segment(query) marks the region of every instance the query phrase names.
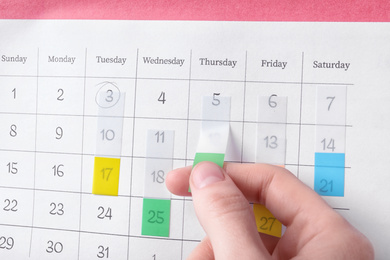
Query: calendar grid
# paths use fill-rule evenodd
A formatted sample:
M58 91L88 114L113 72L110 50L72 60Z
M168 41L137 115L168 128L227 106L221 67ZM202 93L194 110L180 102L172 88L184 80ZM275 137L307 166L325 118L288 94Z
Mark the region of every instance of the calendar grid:
M85 128L84 130L85 124L85 107L86 87L86 80L87 64L88 50L86 47L85 52L84 77L83 88L84 86L83 93L83 102L82 123L82 128L81 130L82 134L81 155L81 169L83 169L84 163L84 155L83 157L84 151L84 134ZM78 242L78 246L77 250L78 255L78 259L80 259L80 252L81 230L81 226L82 206L82 186L83 182L82 180L83 175L81 171L80 178L80 197L79 202L80 200L79 213L79 223Z
M192 63L192 50L190 50L189 64L188 79L188 87L187 92L188 90L187 99L187 103L186 124L186 130L185 147L189 146L188 145L189 137L189 126L190 118L189 120L190 112L190 105L191 83ZM183 197L182 202L182 209L183 215L182 213L181 234L182 241L180 247L180 253L181 259L183 259L184 249L183 251L184 245L184 231L185 225L184 227L185 219L185 207L186 199L187 198ZM188 162L188 149L186 149L185 152L185 157L184 159L186 166Z
M287 81L275 81L253 80L249 80L245 79L241 80L234 80L206 78L192 78L191 81L196 82L215 82L238 83L245 83L243 82L250 83L268 84L272 84L303 85L345 85L349 86L350 85L354 85L354 83L346 82L321 82ZM188 81L188 78L172 78L166 77L168 78L146 77L140 77L134 78L136 77L104 76L106 77L100 76L93 76L85 75L86 79L114 79L133 80L137 79L138 80L145 80L168 81ZM44 78L67 78L84 79L84 76L49 75L41 75L37 76L31 75L22 75L18 74L12 75L8 75L0 74L0 77L8 78L6 77L15 78L37 78L35 77Z
M301 64L301 74L300 93L300 102L299 115L299 119L298 144L299 142L298 148L297 165L298 163L297 173L297 177L299 180L300 168L299 164L300 162L300 158L301 136L302 127L301 123L302 117L302 105L303 87L303 82L304 78L303 78L304 60L304 52L302 52L302 54L301 59L302 57Z
M93 156L96 154L83 153L85 154L77 153L72 153L54 152L40 151L36 151L37 154L53 154L74 155ZM137 156L125 155L121 155L122 158L147 159L145 158L158 159L165 159L162 157L153 157ZM301 164L295 163L286 163L285 165L295 166L299 166L314 167L314 164L305 164L299 163ZM35 151L17 150L12 150L0 149L0 151L24 152L28 153L32 153ZM174 157L171 159L179 161L185 161L185 162L193 159ZM227 162L237 163L241 163L241 160L224 160ZM242 161L242 163L256 163L253 161ZM346 166L343 168L352 168L347 166Z
M129 212L130 210L131 211L131 207L132 203L131 204L132 198L132 184L134 169L134 146L135 134L134 134L136 122L136 101L138 82L137 78L138 74L138 61L139 49L137 48L136 56L135 71L134 93L133 108L133 127L132 132L133 130L132 140L131 159L131 176L129 185L130 185L129 207ZM130 249L129 245L130 241L130 229L130 225L128 227L127 235L128 233L127 246L127 259L129 259ZM128 222L130 223L131 221L131 212L130 213Z
M135 117L131 116L108 116L88 115L66 114L57 114L51 113L53 114L43 113L37 113L38 116L68 116L72 117L91 118L96 118L101 117L125 119L131 119L135 118L135 119L158 120L171 120L195 122L208 121L213 121L211 120L206 120L194 118L186 118L164 117L145 117L139 116ZM284 123L272 122L273 123L263 121L245 120L218 120L224 122L239 123L250 124L255 124L259 123L264 124L276 124L304 126L316 126L347 127L351 127L354 125L348 124L330 124L318 123L288 122ZM36 115L31 113L10 113L0 112L0 114L17 115Z
M227 162L248 163L255 162L244 159L244 137L247 126L260 123L267 124L271 123L246 118L247 88L249 84L295 85L300 87L299 104L299 114L298 121L294 122L279 123L289 126L298 126L298 146L296 163L288 163L284 165L297 167L297 177L300 178L300 167L314 167L314 164L301 164L301 144L302 126L314 127L319 125L337 127L353 127L348 124L321 124L302 121L303 98L304 86L313 85L337 85L352 86L352 83L322 83L304 82L304 51L302 54L300 82L290 81L270 81L248 80L248 51L245 52L245 63L243 80L231 80L199 78L192 78L192 51L190 49L188 78L182 78L138 77L139 69L139 50L137 48L135 66L135 77L89 76L87 70L88 49L86 47L84 61L84 76L40 75L39 58L39 50L38 48L37 71L37 76L23 75L0 75L0 77L21 77L36 78L36 101L35 113L21 112L0 112L0 114L35 116L35 143L34 150L22 149L0 149L0 151L8 151L34 153L34 182L32 188L24 188L0 186L0 188L8 188L18 190L28 190L33 192L33 209L31 226L0 224L4 226L14 226L31 228L29 256L31 256L34 230L53 230L74 232L78 233L77 254L80 260L82 244L82 234L91 234L127 237L127 259L131 258L130 239L135 238L155 239L160 240L181 241L180 246L181 260L185 257L184 242L200 242L200 240L185 237L185 224L186 202L191 201L191 198L182 197L178 198L172 198L172 201L182 202L181 234L181 238L164 238L135 235L131 233L131 224L128 225L127 234L123 234L104 232L95 232L83 229L82 225L83 203L83 196L93 194L83 191L83 171L80 177L80 191L75 191L42 189L36 187L37 155L73 155L81 157L81 169L83 169L86 158L95 154L84 150L86 120L104 117L123 119L128 119L132 121L132 134L131 141L133 145L130 154L122 154L121 158L130 159L131 164L128 195L120 194L117 197L127 198L130 212L132 208L132 198L140 199L144 197L133 193L134 159L145 159L145 156L135 155L134 144L136 139L135 132L138 120L172 120L185 122L185 153L183 158L173 156L172 160L183 161L186 165L192 160L188 154L188 147L190 139L190 123L204 121L200 118L193 118L190 113L191 95L193 82L218 82L243 84L239 91L243 91L243 107L241 120L233 119L227 121L231 123L239 123L241 129L240 158L236 160L226 160ZM170 115L166 117L138 115L137 97L140 80L173 81L188 81L187 94L186 117L177 117ZM110 116L89 114L86 109L87 91L87 81L92 79L117 79L134 80L134 94L132 115ZM40 80L47 78L68 78L83 79L83 94L82 113L54 113L41 112L38 107ZM39 226L34 222L36 192L58 193L79 195L79 216L77 229L56 228ZM44 116L72 117L81 119L81 152L57 151L46 151L37 147L38 120L38 116ZM348 210L350 208L336 207L335 210ZM128 223L132 221L132 211L128 216ZM163 159L158 157L149 157L153 159ZM346 169L352 168L345 165Z
M244 77L243 96L243 101L244 107L243 105L242 121L242 125L241 132L242 130L241 139L241 153L240 160L241 164L243 162L244 146L244 141L245 123L245 111L246 97L246 93L247 75L247 54L248 52L246 50L245 55L245 62Z
M36 106L35 111L35 123L34 144L34 167L33 176L32 205L32 212L31 229L30 238L29 253L29 257L31 256L32 238L33 238L34 224L35 203L35 194L36 180L37 160L37 152L36 154L37 146L37 140L38 120L38 115L37 117L38 109L38 98L39 80L39 76L38 78L39 72L39 47L37 51L37 55L36 86L36 94L35 99L36 97L35 106Z

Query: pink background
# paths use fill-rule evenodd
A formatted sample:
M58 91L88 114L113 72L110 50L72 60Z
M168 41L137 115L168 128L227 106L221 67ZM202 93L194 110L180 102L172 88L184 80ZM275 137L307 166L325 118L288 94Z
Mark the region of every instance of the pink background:
M214 20L237 21L339 21L390 22L390 0L293 0L220 0L193 0L189 1L183 0L132 0L58 0L0 0L0 18L5 19L86 19L141 20Z

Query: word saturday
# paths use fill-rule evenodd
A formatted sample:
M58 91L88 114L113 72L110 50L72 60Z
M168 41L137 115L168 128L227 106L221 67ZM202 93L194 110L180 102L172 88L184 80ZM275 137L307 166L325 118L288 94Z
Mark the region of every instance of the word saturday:
M326 62L314 61L313 64L313 68L327 68L334 69L332 68L339 69L345 69L343 70L347 71L350 65L350 63L344 63L339 61L337 62Z

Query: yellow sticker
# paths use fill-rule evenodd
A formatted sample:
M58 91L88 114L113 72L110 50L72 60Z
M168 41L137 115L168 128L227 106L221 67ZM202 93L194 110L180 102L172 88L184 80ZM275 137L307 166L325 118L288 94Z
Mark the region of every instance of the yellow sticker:
M118 194L119 179L120 165L120 158L115 158L95 157L94 168L93 186L92 190L92 194L117 196Z
M272 214L266 207L260 204L254 204L253 207L256 223L258 231L259 232L277 237L281 237L282 233L282 225Z

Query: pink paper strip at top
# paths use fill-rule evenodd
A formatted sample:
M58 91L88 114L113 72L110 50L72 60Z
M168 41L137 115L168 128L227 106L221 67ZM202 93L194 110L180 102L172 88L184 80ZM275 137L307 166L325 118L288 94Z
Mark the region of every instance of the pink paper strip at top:
M0 2L0 18L5 19L91 19L114 20L202 20L215 21L219 20L226 21L327 21L350 22L390 22L390 1L384 0L368 1L364 0L348 1L323 1L319 0L309 1L300 0L296 1L280 0L282 1L258 0L238 1L208 0L192 1L152 0L146 1L136 0L132 1L120 0L87 0L83 1L75 0L62 1L58 0L48 1L13 0Z

